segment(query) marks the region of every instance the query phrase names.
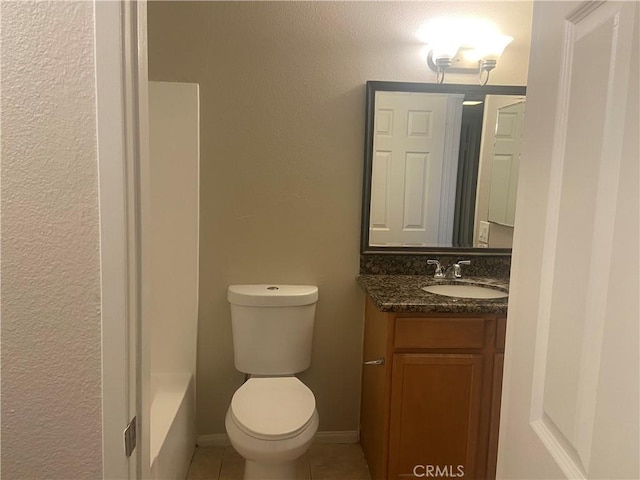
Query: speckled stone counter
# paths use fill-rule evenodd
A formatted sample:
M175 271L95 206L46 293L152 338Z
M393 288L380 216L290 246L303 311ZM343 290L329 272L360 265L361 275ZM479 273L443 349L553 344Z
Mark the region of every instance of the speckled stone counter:
M369 254L360 256L360 274L391 275L433 275L435 267L427 265L427 259L438 259L442 265L449 265L462 259L471 260L471 264L465 266L463 272L465 276L470 276L500 278L509 276L511 259L510 255L497 256L443 255L396 255Z
M444 279L440 280L428 276L416 275L376 275L362 274L357 277L358 283L380 311L400 313L484 313L507 314L508 297L496 299L474 299L444 296L423 291L422 287L437 284L447 284L466 283L490 286L500 290L508 292L508 278L467 277L459 280Z

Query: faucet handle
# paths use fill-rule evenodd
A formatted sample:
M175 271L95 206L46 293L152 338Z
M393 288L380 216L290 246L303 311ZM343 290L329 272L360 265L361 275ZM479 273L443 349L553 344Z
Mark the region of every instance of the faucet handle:
M428 265L435 265L436 267L435 271L434 278L443 278L444 274L442 270L442 266L438 260L432 259L428 259L427 262Z
M459 261L453 265L454 274L455 278L462 278L461 267L463 265L469 265L471 264L470 260L461 260L463 261Z

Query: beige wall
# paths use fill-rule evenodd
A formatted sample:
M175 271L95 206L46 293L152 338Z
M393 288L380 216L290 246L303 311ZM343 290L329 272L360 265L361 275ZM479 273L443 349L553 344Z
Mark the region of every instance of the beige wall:
M367 80L434 81L435 77L422 58L422 45L415 40L415 31L433 14L485 14L516 38L492 75L492 84L526 84L530 28L531 3L463 2L150 2L149 7L149 58L151 79L200 83L201 92L201 230L198 371L199 434L224 433L223 417L233 393L243 380L233 366L229 309L226 299L226 287L232 283L271 282L318 284L320 292L311 369L300 376L316 394L322 431L354 431L358 430L363 299L354 279L358 271L364 126L364 85ZM450 81L476 83L476 76L449 76Z
M93 4L89 2L1 2L2 75L1 82L2 158L1 162L2 282L2 322L1 326L2 398L1 428L2 438L2 479L102 478L101 341L99 235L97 165Z

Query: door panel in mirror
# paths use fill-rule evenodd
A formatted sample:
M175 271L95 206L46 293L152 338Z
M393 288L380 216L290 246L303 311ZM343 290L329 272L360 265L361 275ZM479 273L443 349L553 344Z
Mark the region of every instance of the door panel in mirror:
M463 95L450 95L415 92L377 92L374 124L371 207L370 244L376 246L427 246L441 243L451 238L453 225L453 211L456 176L459 138ZM447 125L455 125L447 130Z
M494 155L492 169L488 221L505 226L513 227L515 218L515 206L516 202L520 152L525 110L525 101L498 108L494 149Z

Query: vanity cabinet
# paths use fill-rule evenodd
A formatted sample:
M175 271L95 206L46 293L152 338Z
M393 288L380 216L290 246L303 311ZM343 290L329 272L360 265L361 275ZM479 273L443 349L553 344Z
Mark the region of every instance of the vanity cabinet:
M364 349L364 361L369 362L384 358L384 363L370 363L363 366L360 440L373 480L424 477L479 479L494 479L495 474L506 318L498 314L470 314L390 313L380 312L368 298L366 309Z

